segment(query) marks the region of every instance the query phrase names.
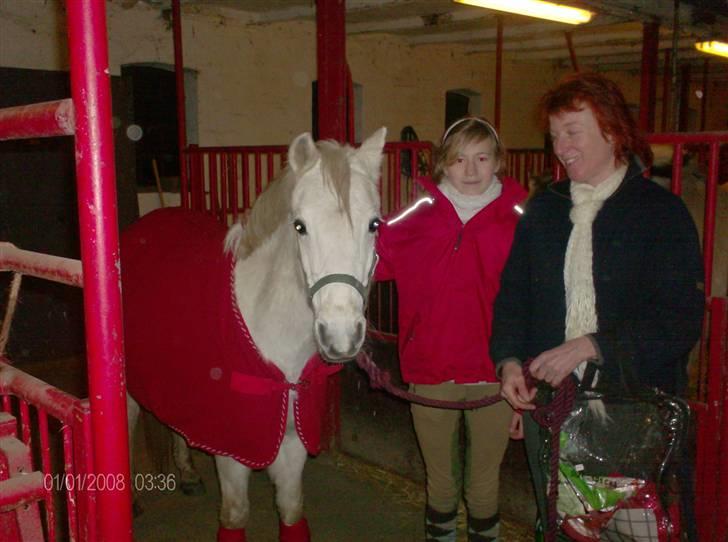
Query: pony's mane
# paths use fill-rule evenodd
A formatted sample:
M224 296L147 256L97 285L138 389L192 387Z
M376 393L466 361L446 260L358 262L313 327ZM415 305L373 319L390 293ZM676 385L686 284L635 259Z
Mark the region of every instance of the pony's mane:
M321 154L321 166L324 183L324 185L329 187L337 197L339 203L339 207L351 221L350 197L351 175L351 171L349 159L351 149L347 146L341 146L336 141L326 140L318 143L317 146Z
M288 165L279 176L269 184L256 200L250 212L230 228L225 239L225 251L233 254L236 259L243 259L252 253L272 235L282 222L290 219L290 213L292 194L296 181L296 174ZM351 221L350 209L350 199L351 173L349 161L349 147L344 147L333 141L321 141L316 145L320 153L321 167L324 185L330 188L336 196L341 209ZM317 164L314 162L305 166L301 174L302 175Z

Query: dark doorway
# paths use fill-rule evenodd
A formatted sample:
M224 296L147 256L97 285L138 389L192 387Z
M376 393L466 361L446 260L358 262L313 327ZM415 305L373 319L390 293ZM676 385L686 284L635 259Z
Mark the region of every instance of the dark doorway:
M136 170L136 185L142 189L156 186L153 164L155 160L161 179L179 178L179 161L176 106L175 72L163 68L145 65L130 65L122 67L122 78L128 85L131 95L131 107L132 129L127 132L133 140Z
M446 94L445 129L447 129L453 122L470 114L470 99L468 96L458 92L448 91Z
M53 137L0 142L0 241L8 241L22 249L73 258L80 258L80 248L77 209L77 195L73 137ZM12 325L7 349L10 359L16 361L73 355L83 350L83 318L82 293L80 289L32 278L24 278L19 303ZM0 68L0 108L69 98L71 94L68 72L8 68ZM119 226L123 227L137 218L136 190L127 169L130 148L121 128L127 124L125 94L120 77L112 77L111 82ZM10 273L0 273L0 308L4 308L7 297Z

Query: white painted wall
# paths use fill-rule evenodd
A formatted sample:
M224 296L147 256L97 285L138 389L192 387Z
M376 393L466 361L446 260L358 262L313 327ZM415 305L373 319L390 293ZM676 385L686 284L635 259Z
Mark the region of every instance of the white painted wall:
M249 25L244 13L221 9L199 9L183 6L184 64L198 73L199 144L204 145L286 144L299 133L311 128L311 82L316 76L315 25L314 21ZM365 136L383 124L389 127L389 140L397 139L401 127L412 124L422 139L437 140L443 129L446 90L465 87L481 94L484 115L493 116L495 57L493 53L467 54L463 48L444 45L409 46L401 39L389 35L367 34L347 38L347 54L354 81L363 85L363 129ZM60 0L1 0L0 5L0 66L65 71L68 67L65 32L65 17ZM131 9L123 9L117 2L106 2L111 74L119 74L122 64L146 62L173 63L172 30L156 9L141 1ZM506 57L503 70L504 97L501 134L509 147L542 146L542 138L533 121L533 108L539 95L555 80L549 63L535 65L509 62Z
M251 25L247 13L219 8L196 8L182 5L185 66L198 72L199 145L286 144L296 135L311 128L311 82L316 76L316 34L314 21ZM464 87L482 95L482 113L493 118L495 53L471 54L458 45L425 45L413 47L398 37L381 34L362 34L347 37L347 55L354 81L363 86L363 108L361 122L365 136L384 124L389 128L388 140L396 140L402 127L412 124L421 139L437 141L444 127L445 91ZM64 71L68 67L63 0L0 0L0 66ZM172 30L158 9L140 1L131 9L123 9L118 1L106 2L111 74L119 74L122 65L130 63L154 63L173 64ZM530 63L513 61L506 53L503 68L502 138L508 147L541 147L544 140L535 120L535 107L540 95L566 71L555 70L549 62ZM724 129L727 89L712 88L709 93L709 109L722 114L710 115L708 129ZM617 72L608 74L620 83L630 103L639 103L639 73ZM692 100L691 107L699 109L699 102Z

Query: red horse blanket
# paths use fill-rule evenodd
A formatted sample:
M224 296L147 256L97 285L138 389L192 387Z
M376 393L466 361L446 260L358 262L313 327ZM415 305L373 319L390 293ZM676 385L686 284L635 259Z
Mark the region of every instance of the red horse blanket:
M145 216L122 234L121 248L126 362L129 393L144 407L185 436L191 445L215 454L230 456L251 468L263 468L275 460L285 431L290 391L295 390L295 427L308 452L314 454L319 451L325 407L327 377L340 368L328 365L316 354L307 363L298 383L290 383L273 363L263 358L253 342L236 302L233 285L233 260L222 251L226 228L209 215L175 208L159 210Z

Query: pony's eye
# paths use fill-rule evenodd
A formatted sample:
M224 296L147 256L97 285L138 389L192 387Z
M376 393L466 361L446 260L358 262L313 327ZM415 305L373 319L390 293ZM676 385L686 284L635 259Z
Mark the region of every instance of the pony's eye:
M375 233L379 228L381 224L381 220L379 218L375 218L370 221L369 226L369 232L371 233Z
M294 219L293 225L295 229L299 235L306 235L307 231L304 223L300 219L296 219L295 221Z

